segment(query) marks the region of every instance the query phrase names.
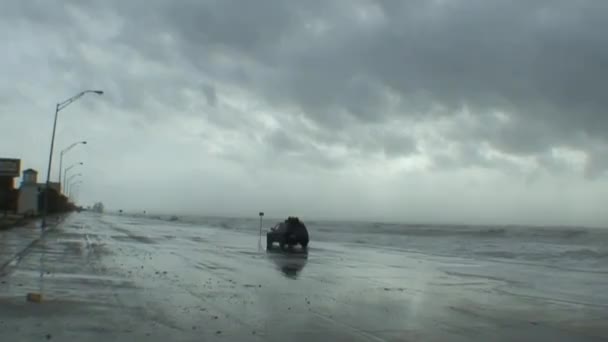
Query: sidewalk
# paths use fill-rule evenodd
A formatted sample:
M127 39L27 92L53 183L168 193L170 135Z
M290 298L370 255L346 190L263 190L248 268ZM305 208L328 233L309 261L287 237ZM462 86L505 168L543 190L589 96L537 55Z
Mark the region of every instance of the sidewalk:
M22 225L25 221L26 223L26 219L24 219L23 215L0 213L0 230L10 229L15 226Z
M4 270L8 265L36 241L40 238L41 234L40 225L42 220L38 219L34 219L21 226L3 230L0 230L0 277L3 276ZM51 217L49 228L54 227L57 223L61 222L60 216Z

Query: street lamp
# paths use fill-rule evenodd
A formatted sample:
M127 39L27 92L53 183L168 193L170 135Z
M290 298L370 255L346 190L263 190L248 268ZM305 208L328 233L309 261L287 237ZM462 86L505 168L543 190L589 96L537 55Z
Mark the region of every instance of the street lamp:
M78 141L70 145L66 148L61 151L60 156L59 173L58 182L60 182L61 186L60 190L63 191L64 187L64 183L61 183L62 177L61 179L62 171L62 163L64 154L66 153L76 146L80 144L84 144L83 145L87 144L87 141Z
M67 183L66 182L66 178L69 171L70 170L75 167L84 165L84 163L83 162L79 162L74 164L73 164L65 169L64 173L64 177L62 185L65 194L65 192Z
M81 177L82 175L82 173L79 173L72 175L69 177L68 176L68 181L65 183L67 186L65 190L68 191L70 191L69 190L71 183L70 183L73 179L77 177Z
M75 190L79 188L74 188L79 185L83 183L81 182L83 181L79 180L75 182L70 184L69 187L69 189L68 198L72 198L72 196Z
M78 181L73 183L70 185L70 197L75 196L76 192L80 190L80 188L83 183L82 181Z
M41 227L43 228L47 226L46 222L46 218L48 213L48 200L49 196L48 194L50 186L50 178L54 145L56 127L57 123L58 114L61 110L65 108L77 100L81 97L88 93L94 93L98 95L103 95L103 91L99 90L85 90L66 100L62 102L56 104L56 108L52 133L52 137L50 146L50 150L48 163L46 185L45 184L44 202L42 220Z
M75 202L80 191L80 187L82 183L76 183L78 184L74 184L73 188L70 192L70 197L72 200L72 202Z
M79 173L72 176L68 179L68 183L66 183L67 187L66 188L66 193L69 199L69 196L71 189L72 191L72 186L77 183L79 182L83 182L81 180L75 181L77 182L70 183L70 181L76 177L82 176L83 175Z

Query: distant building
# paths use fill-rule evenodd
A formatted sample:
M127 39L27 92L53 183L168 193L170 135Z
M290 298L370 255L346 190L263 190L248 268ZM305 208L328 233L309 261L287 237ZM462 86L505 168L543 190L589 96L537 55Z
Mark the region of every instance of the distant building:
M44 192L47 183L38 183L37 177L38 173L36 170L28 169L23 171L22 181L19 190L18 202L17 207L17 211L19 214L30 215L36 215L41 212L43 203L42 204L43 199L41 196ZM53 193L59 194L60 187L60 183L50 181L49 186Z
M20 214L36 215L39 211L39 196L40 190L44 188L44 185L37 184L37 171L32 169L28 169L23 171L23 177L22 182L19 189L18 212Z

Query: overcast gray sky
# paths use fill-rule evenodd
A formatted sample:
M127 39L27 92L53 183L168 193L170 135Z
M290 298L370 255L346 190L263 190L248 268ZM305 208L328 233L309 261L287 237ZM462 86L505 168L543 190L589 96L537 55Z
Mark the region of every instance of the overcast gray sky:
M36 1L0 0L0 41L4 48L0 58L0 156L21 158L23 167L38 169L44 181L55 104L84 89L104 89L105 96L86 96L60 113L56 152L78 139L90 142L67 153L64 165L84 161L80 200L86 205L98 200L115 209L230 215L256 215L260 209L271 215L420 222L565 224L608 225L605 205L608 194L608 1L600 0L432 0L342 1L224 0ZM57 178L58 162L55 158L52 176Z

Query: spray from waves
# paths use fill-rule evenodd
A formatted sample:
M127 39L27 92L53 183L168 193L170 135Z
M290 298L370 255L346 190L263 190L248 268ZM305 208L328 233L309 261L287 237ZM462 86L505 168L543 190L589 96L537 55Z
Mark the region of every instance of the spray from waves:
M497 238L512 238L528 240L542 239L565 240L569 241L576 240L594 239L600 237L608 238L608 230L583 228L545 227L503 226L478 226L456 225L424 225L402 224L385 224L377 223L364 225L360 224L350 224L338 225L334 223L330 226L319 222L319 231L324 232L337 232L335 231L390 235L400 235L414 237L445 237L482 238L486 239Z
M601 261L608 258L608 250L604 251L601 251L588 248L583 248L564 251L547 250L535 252L520 250L516 252L503 250L490 251L492 250L479 251L472 253L477 256L486 257L496 259L511 259L535 261L550 260L554 260L558 261L562 260L581 261Z
M572 250L561 253L562 257L579 260L588 259L596 259L594 260L603 259L608 259L608 250L600 251L593 250L589 249L580 249L576 250Z

